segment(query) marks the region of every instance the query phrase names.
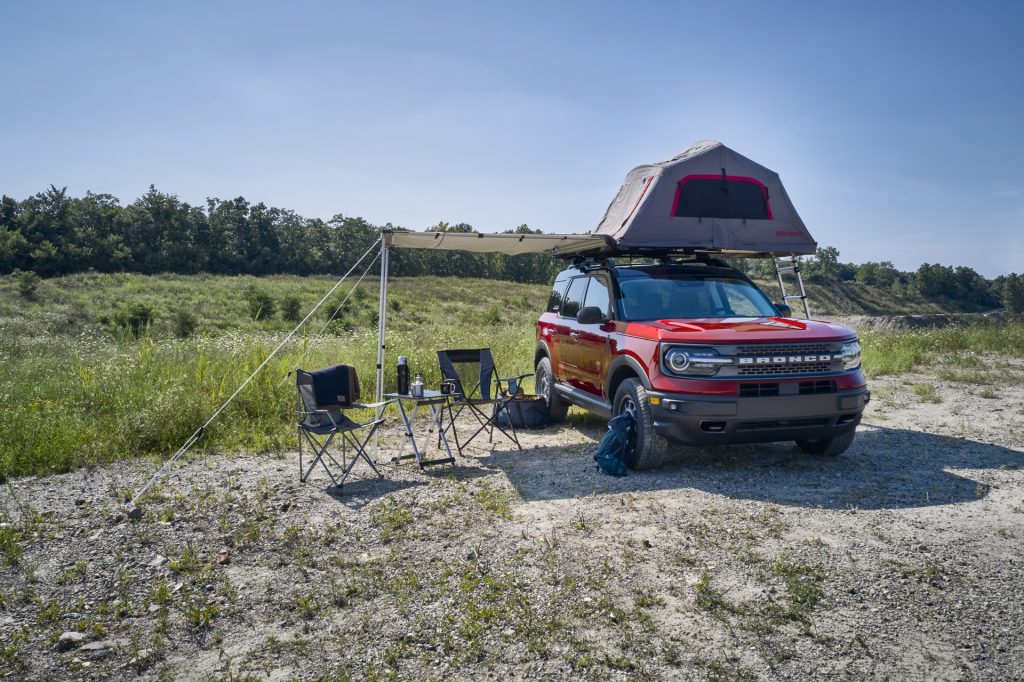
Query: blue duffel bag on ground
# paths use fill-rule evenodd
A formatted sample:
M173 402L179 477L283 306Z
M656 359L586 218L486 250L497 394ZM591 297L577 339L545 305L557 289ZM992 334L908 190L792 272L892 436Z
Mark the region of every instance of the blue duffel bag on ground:
M609 420L608 430L599 445L598 450L594 457L602 471L612 476L621 477L626 475L625 461L628 452L634 445L635 423L632 413L626 412Z

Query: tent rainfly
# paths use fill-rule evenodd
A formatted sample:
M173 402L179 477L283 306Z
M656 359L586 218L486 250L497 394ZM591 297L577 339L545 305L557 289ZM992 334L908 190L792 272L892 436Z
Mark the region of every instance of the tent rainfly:
M613 238L619 251L665 250L713 252L726 256L806 255L815 253L816 244L796 211L777 174L715 141L701 141L667 160L636 167L630 172L593 234Z

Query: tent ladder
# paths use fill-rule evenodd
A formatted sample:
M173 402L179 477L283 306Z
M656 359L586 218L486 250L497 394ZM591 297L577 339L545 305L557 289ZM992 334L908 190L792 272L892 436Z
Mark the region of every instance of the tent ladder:
M801 270L798 258L794 255L780 257L772 253L772 258L783 303L789 304L790 300L800 299L807 320L811 318L808 299L801 274ZM783 274L794 274L798 294L787 294Z

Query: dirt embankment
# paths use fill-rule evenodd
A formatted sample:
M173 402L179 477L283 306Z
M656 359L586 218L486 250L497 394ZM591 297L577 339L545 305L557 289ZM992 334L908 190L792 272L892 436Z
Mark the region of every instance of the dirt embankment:
M523 452L496 438L494 449L474 448L453 467L386 466L379 480L362 464L341 495L328 495L323 474L299 485L297 455L207 456L178 465L133 521L118 502L123 489L143 481L151 466L135 462L47 478L15 480L0 493L5 519L0 572L0 670L15 679L518 679L1013 680L1024 671L1024 368L999 385L985 388L918 375L872 382L874 397L854 446L841 457L821 459L802 455L791 443L682 451L673 464L617 480L596 472L591 456L604 429L590 420L523 434ZM398 443L391 428L382 449L389 453Z
M981 322L996 324L1004 323L1005 319L1001 310L984 313L890 315L879 316L865 315L821 316L821 318L844 325L859 331L872 331L895 332L911 330L944 328L953 325L960 325Z

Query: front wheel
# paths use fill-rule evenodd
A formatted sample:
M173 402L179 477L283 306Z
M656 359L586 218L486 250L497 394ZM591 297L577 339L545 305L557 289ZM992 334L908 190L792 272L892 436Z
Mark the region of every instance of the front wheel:
M543 356L538 362L535 369L535 379L537 392L544 397L549 420L555 423L564 421L570 405L563 401L558 395L554 387L554 379L550 359Z
M796 443L800 450L808 454L819 456L837 456L843 453L852 445L856 432L854 428L844 433L828 438L813 440L798 440Z
M668 441L654 431L652 415L648 395L642 383L637 378L630 378L623 381L616 391L613 404L615 417L628 411L633 413L636 433L635 446L627 455L626 462L627 467L637 470L653 469L661 466L668 452L670 445Z

